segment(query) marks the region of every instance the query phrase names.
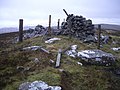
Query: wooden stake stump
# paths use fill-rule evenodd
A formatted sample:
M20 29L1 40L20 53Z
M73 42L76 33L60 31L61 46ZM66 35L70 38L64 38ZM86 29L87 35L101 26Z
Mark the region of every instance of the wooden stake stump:
M97 49L100 49L100 41L101 29L101 25L98 25L98 45Z
M58 19L58 26L57 28L59 31L60 27L59 29L60 25L60 19Z
M23 19L19 19L19 42L23 42Z
M51 34L51 15L49 15L49 21L48 32L50 36Z

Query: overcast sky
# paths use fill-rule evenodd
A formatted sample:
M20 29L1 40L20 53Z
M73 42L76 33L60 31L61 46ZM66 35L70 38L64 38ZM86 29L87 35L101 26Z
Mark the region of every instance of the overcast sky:
M103 23L112 24L116 24L120 25L120 0L0 0L0 27L14 26L18 26L18 21L20 18L24 19L24 25L35 25L40 24L44 26L48 26L48 19L49 15L52 15L52 25L57 25L57 20L60 19L61 21L62 22L65 17L66 19L66 16L64 12L63 13L63 9L67 9L65 10L70 14L81 15L87 19L91 19L92 20L94 24Z

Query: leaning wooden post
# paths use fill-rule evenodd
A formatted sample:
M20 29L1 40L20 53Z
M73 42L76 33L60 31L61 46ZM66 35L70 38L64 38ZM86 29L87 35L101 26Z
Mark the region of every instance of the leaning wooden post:
M58 52L56 63L55 67L58 68L60 66L60 62L62 51L63 50L59 49Z
M59 30L60 28L58 27L60 27L59 23L60 25L60 19L58 19L58 25L57 29Z
M19 42L22 42L23 40L23 19L19 19Z
M101 29L101 25L98 25L98 47L96 48L100 49L100 41Z
M49 15L49 25L48 30L50 36L51 34L51 15Z

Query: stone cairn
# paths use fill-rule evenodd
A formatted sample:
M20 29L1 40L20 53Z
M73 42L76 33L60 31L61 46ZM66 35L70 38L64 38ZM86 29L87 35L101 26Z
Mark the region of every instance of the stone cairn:
M66 14L67 16L66 21L62 22L61 29L62 29L61 34L66 35L74 36L80 39L80 40L84 40L83 41L87 39L88 37L90 40L90 37L92 41L94 41L93 38L95 37L94 34L95 33L94 26L92 23L92 20L88 19L88 20L82 16L77 16L76 14L76 16L72 14L68 14L65 10L64 8L63 10Z

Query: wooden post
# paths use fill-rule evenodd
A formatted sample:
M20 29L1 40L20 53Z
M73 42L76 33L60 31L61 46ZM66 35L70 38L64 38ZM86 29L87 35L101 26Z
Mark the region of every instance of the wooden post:
M22 42L23 40L23 19L19 19L19 42Z
M63 22L65 22L66 21L64 17Z
M51 15L49 15L49 25L48 30L50 36L51 34Z
M98 25L98 45L97 49L100 49L100 41L101 29L101 25Z
M56 63L56 66L54 67L58 68L60 66L60 62L62 51L63 50L59 49L58 52Z
M59 23L60 25L60 19L58 19L58 25L57 29L59 30L60 28L58 27L60 27Z

